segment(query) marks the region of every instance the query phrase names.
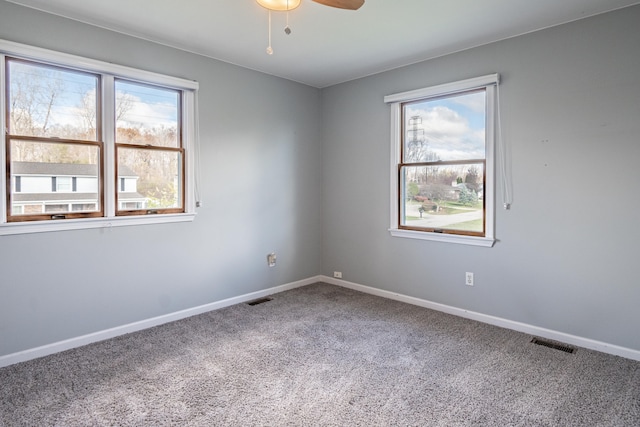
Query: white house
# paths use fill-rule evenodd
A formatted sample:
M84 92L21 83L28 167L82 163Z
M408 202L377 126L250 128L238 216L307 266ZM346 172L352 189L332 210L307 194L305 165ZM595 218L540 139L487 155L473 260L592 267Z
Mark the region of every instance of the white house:
M32 214L98 211L98 165L86 164L27 162L11 162L11 184L14 191L11 206L12 214ZM125 166L120 166L120 175L118 179L118 200L120 209L144 209L146 205L146 198L137 192L137 182L138 178L132 170Z

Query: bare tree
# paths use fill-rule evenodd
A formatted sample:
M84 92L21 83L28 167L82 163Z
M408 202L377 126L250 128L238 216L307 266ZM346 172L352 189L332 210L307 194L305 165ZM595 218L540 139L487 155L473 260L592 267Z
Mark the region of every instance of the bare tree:
M65 82L59 72L45 68L29 66L19 63L11 63L10 82L10 133L15 134L33 136L48 136L51 115L57 99L65 89Z
M39 99L39 106L38 110L42 110L43 121L41 130L43 135L48 135L48 128L52 110L58 97L65 89L65 82L59 75L55 78L45 80L45 85L38 93Z
M116 106L115 117L116 121L121 120L132 108L135 101L134 97L131 94L127 93L118 92L116 95Z
M90 139L90 135L94 135L95 138L96 130L96 122L97 118L96 107L96 95L95 91L90 91L85 94L81 99L81 103L78 112L82 119L83 120L87 139Z

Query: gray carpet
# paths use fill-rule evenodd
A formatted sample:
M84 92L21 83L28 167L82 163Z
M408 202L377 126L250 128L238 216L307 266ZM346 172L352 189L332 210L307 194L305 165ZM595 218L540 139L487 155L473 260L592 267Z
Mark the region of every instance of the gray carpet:
M640 426L640 362L578 348L573 354L530 343L531 336L325 284L317 284L274 295L273 300L256 306L241 304L58 354L0 369L0 426L581 426Z

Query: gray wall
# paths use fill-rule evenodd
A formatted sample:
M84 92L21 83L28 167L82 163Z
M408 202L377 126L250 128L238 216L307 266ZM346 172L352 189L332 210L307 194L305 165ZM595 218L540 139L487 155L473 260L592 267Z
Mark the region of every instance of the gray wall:
M637 273L640 200L640 25L640 6L599 16L488 45L328 88L323 91L323 275L342 270L345 280L629 348L640 350L640 277ZM496 226L497 244L491 249L389 237L389 108L382 102L385 95L492 73L501 73L502 120L505 138L509 147L514 193L512 211L497 210ZM465 271L475 272L475 287L464 286Z
M114 228L110 230L85 230L0 237L0 356L255 291L315 276L321 269L321 168L320 120L321 92L313 88L31 10L0 1L0 38L195 80L200 83L202 193L204 204L193 223ZM278 253L278 265L272 269L267 268L266 254L274 250Z

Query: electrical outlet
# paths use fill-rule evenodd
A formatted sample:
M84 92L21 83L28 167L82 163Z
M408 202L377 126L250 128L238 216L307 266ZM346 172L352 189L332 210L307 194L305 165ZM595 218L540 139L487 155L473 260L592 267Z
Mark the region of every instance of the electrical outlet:
M474 273L472 272L466 272L465 275L465 284L469 286L474 286Z
M270 267L274 267L276 264L276 256L275 252L267 255L268 266Z
M342 277L342 272L336 271L335 270L333 274L334 278L337 278L341 279Z

